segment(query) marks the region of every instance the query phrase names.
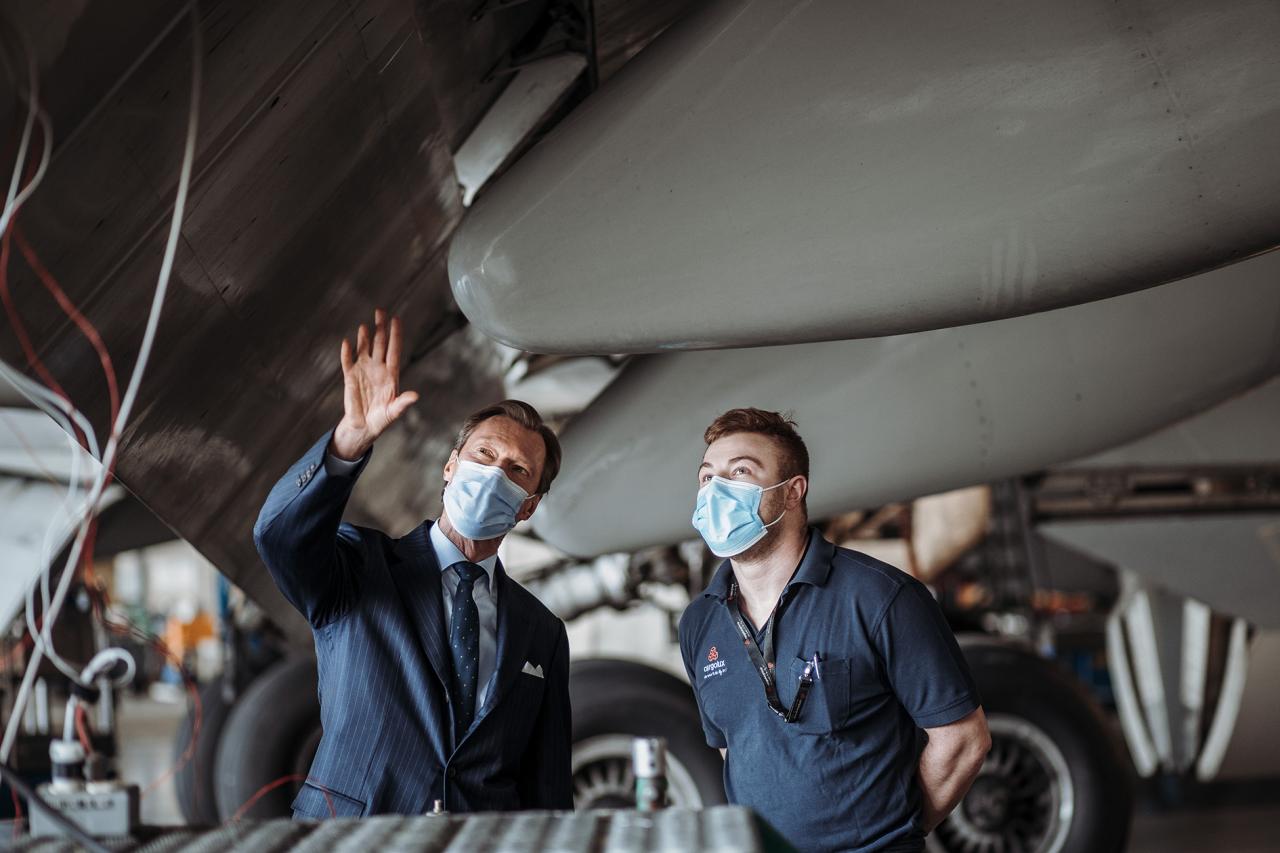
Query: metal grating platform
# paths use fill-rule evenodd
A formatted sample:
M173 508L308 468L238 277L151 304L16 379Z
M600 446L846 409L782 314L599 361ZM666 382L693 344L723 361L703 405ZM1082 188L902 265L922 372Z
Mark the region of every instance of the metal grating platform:
M113 850L135 853L212 853L229 850L311 853L368 853L373 850L394 853L466 853L541 851L571 853L610 851L617 853L687 853L692 850L737 853L791 850L778 835L748 809L724 805L704 810L670 809L652 813L606 810L573 813L529 812L407 817L396 816L305 822L286 820L246 821L205 830L148 828L135 839L103 842ZM28 853L60 853L78 850L76 844L60 839L34 839L24 836L11 849Z

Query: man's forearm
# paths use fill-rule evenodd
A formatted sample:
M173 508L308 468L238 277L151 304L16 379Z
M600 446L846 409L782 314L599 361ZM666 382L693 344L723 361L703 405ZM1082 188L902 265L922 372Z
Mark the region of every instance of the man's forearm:
M956 807L973 782L982 764L981 758L966 757L964 753L941 756L929 754L931 749L927 747L920 760L918 778L923 797L922 817L925 831L930 832Z
M981 768L990 745L990 740L983 711L978 709L962 721L942 728L929 730L930 739L921 755L918 770L918 779L923 798L922 820L926 833L932 831L956 806L968 791Z

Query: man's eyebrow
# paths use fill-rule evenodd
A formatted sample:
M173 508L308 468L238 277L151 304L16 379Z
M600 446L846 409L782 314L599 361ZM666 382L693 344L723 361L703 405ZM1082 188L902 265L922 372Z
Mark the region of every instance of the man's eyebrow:
M475 450L483 447L515 464L520 465L525 468L531 470L533 466L531 459L526 457L519 451L505 451L499 450L495 451L491 440L482 437L476 439L474 446Z
M763 463L755 457L745 455L731 458L726 464L732 464L739 461L746 460L754 463L758 466L763 467ZM699 467L699 471L704 468L712 467L710 462L704 461Z

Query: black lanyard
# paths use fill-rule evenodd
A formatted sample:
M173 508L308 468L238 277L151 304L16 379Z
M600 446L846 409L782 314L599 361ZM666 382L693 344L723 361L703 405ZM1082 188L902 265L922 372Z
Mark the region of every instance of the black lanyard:
M766 623L763 650L757 643L752 629L742 614L737 601L737 585L735 581L731 583L726 605L742 638L744 646L764 686L766 700L771 710L786 722L793 722L798 718L812 684L812 665L807 665L800 679L796 694L790 709L783 706L778 695L776 684L774 635L782 603L781 598Z

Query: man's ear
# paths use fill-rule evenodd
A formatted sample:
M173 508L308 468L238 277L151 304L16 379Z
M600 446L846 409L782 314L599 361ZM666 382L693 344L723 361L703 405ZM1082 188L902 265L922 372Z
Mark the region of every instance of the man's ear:
M806 477L802 476L797 476L788 485L786 491L786 507L791 508L801 505L804 500L807 493L808 482Z
M542 494L537 494L528 499L516 517L517 522L526 520L531 517L539 504L543 496Z
M452 479L453 473L457 466L458 458L457 450L453 450L443 469L443 477L446 482Z

